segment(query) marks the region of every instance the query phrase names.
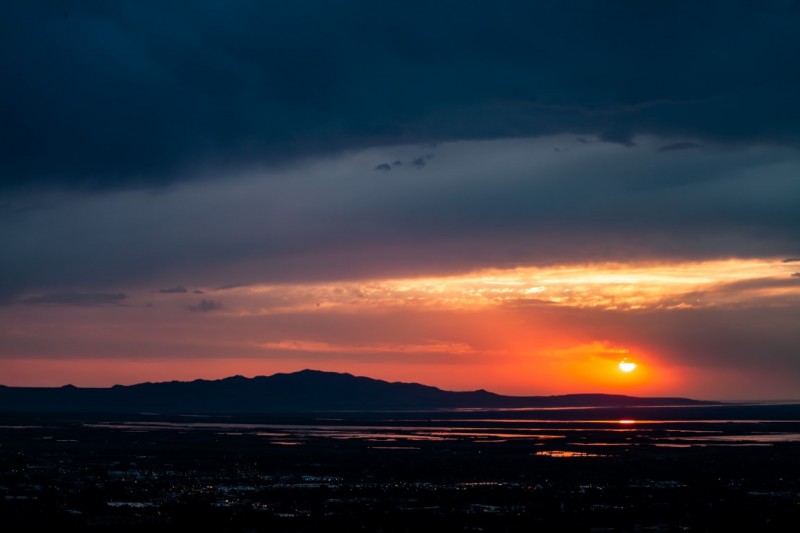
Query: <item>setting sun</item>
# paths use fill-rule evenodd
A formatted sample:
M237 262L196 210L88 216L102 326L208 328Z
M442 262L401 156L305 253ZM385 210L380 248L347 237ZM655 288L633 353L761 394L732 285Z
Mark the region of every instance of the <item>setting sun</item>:
M623 359L623 360L619 362L619 367L622 372L629 373L635 370L637 366L637 364L626 359Z

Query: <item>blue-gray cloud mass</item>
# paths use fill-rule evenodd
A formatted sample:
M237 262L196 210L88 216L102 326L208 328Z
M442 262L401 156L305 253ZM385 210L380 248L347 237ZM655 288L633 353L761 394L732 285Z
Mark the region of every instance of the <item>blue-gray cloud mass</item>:
M368 0L272 2L126 2L36 0L4 4L0 25L0 178L4 189L48 185L92 190L152 186L196 176L198 168L229 169L240 165L288 162L299 157L351 148L408 143L546 135L570 132L630 145L634 135L653 134L676 139L674 146L697 141L797 145L800 135L800 38L800 3L793 1L744 2L630 1L373 2Z
M0 210L0 302L60 291L106 292L161 287L160 293L183 293L186 287L219 287L254 283L366 278L457 272L493 267L614 261L693 260L733 257L793 257L800 249L800 161L798 152L789 148L710 146L687 150L659 151L665 140L637 136L634 149L585 137L584 142L566 136L551 138L442 143L422 171L407 163L386 173L374 171L377 163L395 160L412 161L420 155L419 146L376 148L338 157L318 159L280 171L227 174L223 180L188 182L156 192L121 190L98 193L40 193L38 208Z

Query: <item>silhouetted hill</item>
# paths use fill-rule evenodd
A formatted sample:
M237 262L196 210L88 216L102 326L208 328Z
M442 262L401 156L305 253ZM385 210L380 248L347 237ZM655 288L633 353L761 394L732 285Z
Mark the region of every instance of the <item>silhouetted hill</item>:
M521 397L500 395L485 391L454 392L415 383L388 382L344 373L304 370L293 373L249 378L235 376L219 380L198 380L187 382L144 383L130 386L117 385L110 388L81 388L69 385L58 388L0 387L0 411L53 412L243 413L355 410L359 411L382 410L413 410L469 408L611 407L630 406L697 405L713 403L681 398L640 398L622 395L584 394Z

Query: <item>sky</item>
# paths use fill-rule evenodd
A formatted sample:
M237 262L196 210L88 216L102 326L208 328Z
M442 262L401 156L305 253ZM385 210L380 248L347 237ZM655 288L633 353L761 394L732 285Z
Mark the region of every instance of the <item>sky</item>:
M188 3L30 0L5 4L0 32L0 384L12 386L89 386L263 375L311 368L465 390L531 395L599 392L728 400L800 399L800 2L794 0L740 1L414 1L199 1ZM625 358L638 366L627 374L617 364Z

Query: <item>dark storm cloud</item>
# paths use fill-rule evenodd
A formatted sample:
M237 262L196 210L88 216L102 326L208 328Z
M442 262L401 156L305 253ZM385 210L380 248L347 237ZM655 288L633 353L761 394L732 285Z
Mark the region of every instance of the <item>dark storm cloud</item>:
M189 310L196 312L208 312L221 310L224 306L220 303L213 300L209 300L203 299L199 304L195 305L189 307Z
M38 296L32 296L22 300L22 303L36 305L50 305L81 306L79 307L92 306L121 305L124 300L129 297L123 293L94 293L72 292L59 292L57 293L49 293Z
M168 294L183 294L188 292L188 291L185 287L181 286L175 286L177 287L163 288L158 290L159 293Z
M203 167L224 168L249 162L286 160L302 155L370 145L535 135L573 132L630 145L635 134L646 133L703 140L796 143L800 129L800 38L800 3L783 1L753 2L547 2L509 1L487 5L452 1L380 3L365 0L284 2L82 2L36 0L4 4L0 25L0 71L4 72L0 101L0 173L4 187L50 183L76 187L127 187L165 183Z
M685 150L690 149L699 148L700 145L690 142L680 142L678 143L674 143L662 146L658 150L659 152L679 150Z
M426 159L422 157L420 157L412 161L412 166L413 164L416 168L421 169L426 166Z

